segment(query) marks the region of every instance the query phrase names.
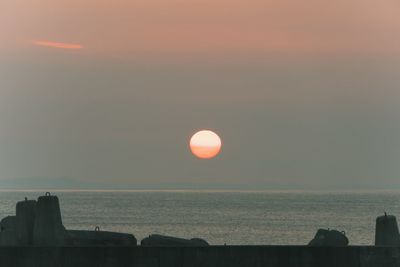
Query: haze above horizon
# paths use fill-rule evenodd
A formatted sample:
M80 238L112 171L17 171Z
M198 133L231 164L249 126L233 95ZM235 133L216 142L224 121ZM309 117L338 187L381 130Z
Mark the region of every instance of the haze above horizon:
M71 183L85 188L95 185L117 188L143 186L161 189L181 188L294 189L377 189L400 188L400 89L400 18L397 14L400 2L382 2L377 0L301 1L205 1L117 0L112 3L92 0L32 1L15 0L2 4L0 13L0 186L30 186L52 183L62 188ZM193 157L188 146L190 136L199 129L213 129L220 135L224 144L221 153L213 159L202 161ZM36 177L44 177L39 183Z

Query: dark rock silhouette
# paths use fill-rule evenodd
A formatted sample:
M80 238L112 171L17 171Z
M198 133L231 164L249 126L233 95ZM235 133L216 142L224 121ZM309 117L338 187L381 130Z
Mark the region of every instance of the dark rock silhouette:
M400 246L400 239L398 226L397 222L396 217L392 215L387 215L386 213L382 216L377 217L376 221L375 240L375 245L378 246Z
M175 246L173 247L182 246L193 246L197 247L202 246L209 246L209 245L205 240L198 238L186 239L168 236L163 235L153 234L146 238L145 238L141 241L141 245L144 246Z
M347 246L349 242L348 238L345 236L345 232L341 232L336 230L323 229L319 229L316 234L314 238L310 241L308 245L311 246Z
M0 225L1 232L0 237L0 245L4 246L8 245L10 246L14 246L18 245L16 237L16 231L15 227L16 223L16 216L7 216L1 220Z
M130 234L112 232L104 231L100 231L100 229L96 227L96 230L92 231L72 230L67 230L65 238L65 245L70 246L100 246L98 245L105 246L136 246L137 242L136 238Z
M137 246L137 239L131 234L100 231L98 227L94 231L74 230L66 230L62 223L62 219L58 197L51 195L47 192L45 196L40 196L37 201L26 199L17 203L16 208L16 216L8 216L1 220L0 225L0 246L83 246Z
M46 192L45 196L40 196L37 201L26 199L17 203L16 208L16 216L6 216L0 223L0 246L44 246L49 247L72 246L137 246L137 240L132 234L100 231L100 227L96 227L95 230L68 230L63 226L59 201L58 197ZM204 240L199 238L187 239L158 235L152 235L144 239L141 242L143 246L206 246L210 245Z
M46 245L57 246L62 245L64 241L65 229L62 223L61 214L58 197L56 196L52 196L48 193L44 196L39 196L36 207L36 214L34 223L33 242L36 245Z
M21 201L17 203L16 208L16 237L18 244L27 245L33 245L33 237L34 227L36 215L36 200L29 200L25 199L25 201Z

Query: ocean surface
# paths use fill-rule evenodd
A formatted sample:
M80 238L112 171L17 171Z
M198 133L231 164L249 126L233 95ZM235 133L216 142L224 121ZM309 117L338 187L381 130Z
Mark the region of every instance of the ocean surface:
M156 233L188 238L199 237L206 239L210 244L245 245L270 244L284 245L288 244L297 245L307 244L313 237L318 228L331 228L345 231L352 245L372 245L374 241L375 218L385 212L400 216L400 192L354 192L338 193L314 192L230 192L158 191L59 191L52 193L59 197L64 225L69 229L94 229L97 225L103 230L133 233L139 241L150 234ZM0 191L0 217L15 214L15 204L26 196L30 199L35 199L45 192L23 191Z

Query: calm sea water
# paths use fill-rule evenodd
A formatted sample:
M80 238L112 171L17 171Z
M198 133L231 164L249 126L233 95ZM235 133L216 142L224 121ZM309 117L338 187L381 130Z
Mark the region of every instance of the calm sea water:
M161 192L134 191L130 192L71 192L61 191L53 194L59 195L64 225L69 229L94 229L97 225L103 230L133 233L139 240L153 233L184 237L201 237L213 244L292 244L296 245L305 244L312 238L318 228L333 228L346 231L351 244L373 244L375 227L375 217L386 211L395 215L400 215L400 192L359 192L355 193L297 192ZM15 214L15 203L25 197L37 199L43 192L20 192L0 192L0 217Z

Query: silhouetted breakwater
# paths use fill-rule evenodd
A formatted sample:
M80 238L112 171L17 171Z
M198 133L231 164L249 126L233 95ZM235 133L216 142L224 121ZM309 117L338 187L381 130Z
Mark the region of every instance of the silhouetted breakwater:
M0 266L15 267L59 267L89 267L93 266L110 267L219 267L396 267L400 266L400 248L388 247L356 247L352 246L346 247L321 247L299 246L218 246L196 247L145 247L139 246L123 247L91 247L0 247Z
M320 267L324 266L333 267L400 267L400 239L396 216L384 214L376 219L375 246L348 246L349 242L344 232L327 229L319 229L314 237L307 246L210 246L205 240L198 238L186 239L160 235L151 235L141 241L141 246L137 246L137 240L132 234L101 231L99 227L92 231L80 230L67 230L62 223L62 218L58 198L47 193L36 200L30 200L26 199L17 203L15 216L8 216L0 221L0 266L19 266L23 267L38 266L56 266L73 267L86 266L167 267L211 266L216 267L255 266L286 267Z

